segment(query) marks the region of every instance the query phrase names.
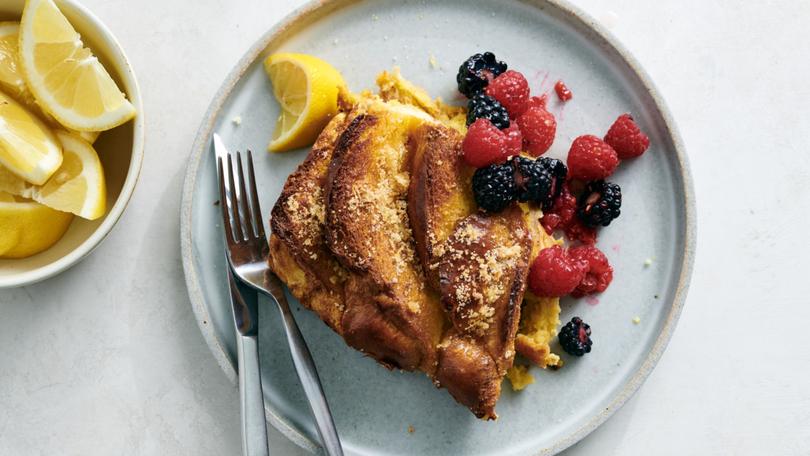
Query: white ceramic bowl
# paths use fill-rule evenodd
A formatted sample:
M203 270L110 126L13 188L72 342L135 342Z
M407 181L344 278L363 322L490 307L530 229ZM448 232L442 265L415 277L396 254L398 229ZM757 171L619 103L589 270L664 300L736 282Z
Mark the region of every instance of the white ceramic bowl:
M139 90L135 75L121 47L113 35L98 18L74 0L57 0L57 4L74 27L82 36L84 43L90 47L99 58L135 107L138 113L135 119L119 127L102 133L94 145L104 166L107 186L107 212L104 217L91 221L76 217L61 240L46 251L25 259L0 259L0 288L22 286L46 279L67 269L88 255L108 234L121 216L134 190L143 159L144 124L143 109ZM0 20L20 20L24 0L3 1L0 7Z

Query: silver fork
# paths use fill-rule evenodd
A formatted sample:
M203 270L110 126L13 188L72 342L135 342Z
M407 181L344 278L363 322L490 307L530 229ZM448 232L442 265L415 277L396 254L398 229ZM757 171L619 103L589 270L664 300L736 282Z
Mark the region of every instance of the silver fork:
M282 315L282 319L293 362L316 422L316 427L326 454L331 455L343 455L336 428L311 355L290 310L279 278L273 273L268 264L269 248L263 225L263 219L259 205L251 151L247 151L247 183L244 175L241 154L236 152L236 174L231 156L218 134L214 133L213 138L217 161L220 196L229 263L237 277L246 284L271 298L277 305Z

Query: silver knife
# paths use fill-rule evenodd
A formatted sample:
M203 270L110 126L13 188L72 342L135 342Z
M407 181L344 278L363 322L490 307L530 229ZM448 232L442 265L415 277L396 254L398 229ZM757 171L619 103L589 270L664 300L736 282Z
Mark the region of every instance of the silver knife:
M235 327L237 332L238 376L239 383L243 456L269 456L267 433L258 349L258 317L257 292L235 280L226 258L226 273L230 291L230 295Z

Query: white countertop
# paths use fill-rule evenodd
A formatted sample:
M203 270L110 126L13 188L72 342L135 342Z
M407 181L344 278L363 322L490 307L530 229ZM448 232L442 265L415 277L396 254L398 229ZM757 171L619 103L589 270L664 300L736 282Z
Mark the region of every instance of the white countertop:
M810 450L810 343L805 335L810 321L810 249L806 240L810 213L810 2L799 0L776 2L703 1L575 0L577 4L608 27L642 63L670 105L690 155L698 205L698 252L687 305L667 352L644 386L615 416L566 455L805 454ZM302 2L297 0L185 1L145 0L83 0L85 4L111 28L130 57L141 84L147 120L146 158L138 188L119 226L92 256L57 278L26 288L0 291L0 455L181 455L234 455L240 452L238 393L219 368L199 332L186 293L180 257L178 212L186 162L197 127L216 89L240 56L264 31ZM271 447L277 455L304 454L271 428Z

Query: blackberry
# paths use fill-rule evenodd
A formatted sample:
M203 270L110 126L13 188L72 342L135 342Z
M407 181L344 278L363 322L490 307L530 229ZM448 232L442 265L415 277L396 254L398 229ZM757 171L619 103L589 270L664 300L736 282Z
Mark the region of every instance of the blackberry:
M543 203L543 209L547 210L550 209L556 199L560 194L567 176L568 170L566 166L561 160L545 157L541 157L537 161L543 165L545 169L549 172L552 178L551 190L550 192L551 196L548 201Z
M585 190L579 198L578 205L577 214L584 224L591 227L602 226L607 226L616 218L620 215L621 199L621 191L618 185L601 180L588 183Z
M575 356L581 356L591 351L592 341L590 338L591 332L590 326L582 321L579 317L573 317L570 322L563 326L560 331L558 337L560 343L563 349L569 354Z
M467 126L471 125L474 121L480 118L488 119L493 125L502 130L510 127L510 122L507 110L501 103L485 94L481 93L476 95L468 101L468 110L466 122Z
M552 176L542 164L541 162L520 156L516 156L512 160L515 176L515 180L518 191L517 196L518 201L525 202L530 201L542 204L550 202L552 185L553 181Z
M472 179L473 191L475 200L479 207L490 212L497 212L502 210L517 198L517 187L515 181L514 173L511 165L507 163L492 165L477 169L474 174Z
M469 98L482 91L488 84L490 80L505 72L507 68L507 64L501 61L497 61L494 54L490 52L474 54L462 63L457 74L458 91Z

